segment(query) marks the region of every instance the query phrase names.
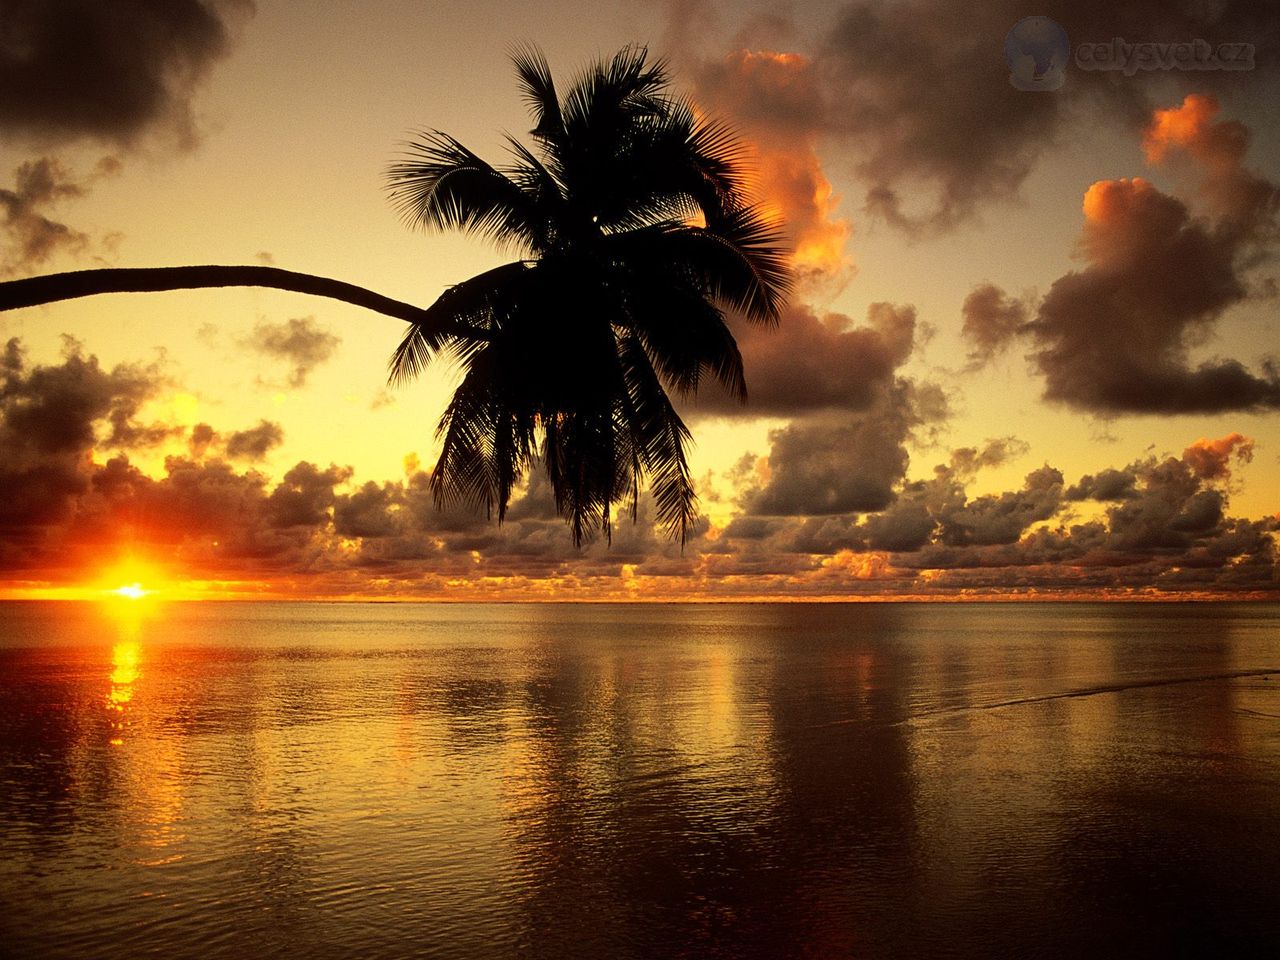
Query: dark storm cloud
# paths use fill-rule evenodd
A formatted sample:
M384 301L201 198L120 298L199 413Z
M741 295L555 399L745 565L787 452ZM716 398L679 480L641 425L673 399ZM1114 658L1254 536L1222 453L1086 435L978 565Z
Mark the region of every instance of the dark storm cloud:
M281 424L263 419L254 427L241 431L234 432L228 436L225 449L228 457L234 459L261 460L273 449L277 447L283 442L284 434Z
M327 361L334 353L341 342L340 338L317 324L313 316L293 318L279 324L261 323L256 326L251 336L244 342L247 347L265 356L286 362L291 368L286 382L291 389L304 387L313 369Z
M251 0L6 0L0 8L0 132L8 139L24 137L36 142L65 142L87 138L122 145L131 144L144 133L162 127L186 146L195 141L196 132L190 99L212 65L228 52L234 27L255 11Z

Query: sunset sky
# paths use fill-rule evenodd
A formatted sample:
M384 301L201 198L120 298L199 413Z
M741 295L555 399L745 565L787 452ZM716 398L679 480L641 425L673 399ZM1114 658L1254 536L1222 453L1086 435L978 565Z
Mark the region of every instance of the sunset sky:
M337 302L260 289L110 296L0 313L0 596L79 596L136 582L165 595L439 599L676 599L1022 596L1280 596L1280 326L1276 321L1280 138L1276 115L1280 13L1249 2L1011 2L819 0L798 4L697 0L426 3L409 0L17 0L0 10L0 280L84 267L262 263L342 279L424 306L448 286L502 262L479 238L409 231L387 200L383 175L417 130L443 129L495 163L529 125L508 58L517 43L537 43L564 80L593 58L635 43L669 59L674 84L751 143L756 189L788 227L799 283L779 329L739 328L751 401L744 408L711 391L684 405L705 521L683 550L645 520L617 522L612 543L574 547L542 476L533 476L501 527L482 516L435 510L426 483L436 453L434 428L454 380L443 366L407 388L387 389L386 364L404 324ZM1071 41L1252 43L1252 70L1068 70L1060 90L1023 92L1010 84L1004 36L1025 15L1053 17Z

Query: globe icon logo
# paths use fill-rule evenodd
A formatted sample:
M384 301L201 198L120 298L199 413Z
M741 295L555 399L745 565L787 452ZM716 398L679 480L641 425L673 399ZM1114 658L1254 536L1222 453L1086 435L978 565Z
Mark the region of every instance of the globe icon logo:
M1066 66L1070 57L1070 45L1066 34L1062 27L1052 19L1041 16L1031 16L1018 21L1007 34L1004 43L1004 52L1010 71L1010 83L1017 89L1027 91L1058 90L1065 81Z

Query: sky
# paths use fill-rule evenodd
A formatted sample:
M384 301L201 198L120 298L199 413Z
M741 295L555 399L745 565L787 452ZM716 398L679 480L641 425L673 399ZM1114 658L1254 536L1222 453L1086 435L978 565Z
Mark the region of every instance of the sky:
M797 287L776 331L737 325L751 399L742 407L709 389L685 404L703 518L683 548L651 523L649 504L615 524L613 539L575 548L542 476L531 474L503 524L431 502L434 428L457 377L442 365L407 387L387 388L386 365L403 323L347 305L263 288L104 296L0 313L0 597L79 597L137 582L165 596L420 599L1274 598L1280 591L1280 388L1276 264L1280 131L1274 111L1280 14L1272 3L994 1L979 8L948 0L825 0L800 4L678 0L428 3L405 0L15 0L0 10L0 281L77 268L258 263L339 278L424 306L451 285L503 261L480 238L409 230L386 198L385 172L419 131L445 130L493 162L530 127L508 57L517 44L537 44L560 79L630 43L668 60L673 88L731 124L748 147L758 196L786 224ZM1031 57L1006 59L1006 35L1024 17L1051 18L1067 36L1067 57L1038 89L1025 89ZM1190 68L1201 47L1219 58Z

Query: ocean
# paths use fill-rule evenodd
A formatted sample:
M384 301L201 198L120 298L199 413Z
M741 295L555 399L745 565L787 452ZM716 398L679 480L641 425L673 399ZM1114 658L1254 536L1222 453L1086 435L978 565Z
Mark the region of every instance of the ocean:
M18 958L166 957L735 958L1270 957L1280 951L1280 606L1269 604L960 604L456 605L170 602L0 603L0 955Z

